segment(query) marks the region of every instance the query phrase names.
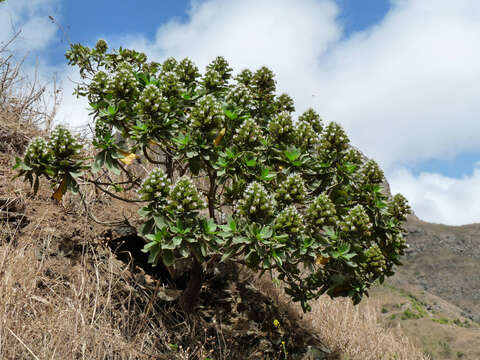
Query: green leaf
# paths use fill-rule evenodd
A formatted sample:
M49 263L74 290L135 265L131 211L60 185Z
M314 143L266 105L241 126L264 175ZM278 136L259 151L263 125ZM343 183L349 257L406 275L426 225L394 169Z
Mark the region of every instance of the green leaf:
M145 253L149 252L151 248L156 246L159 244L155 242L150 242L146 244L145 245L141 251Z
M274 249L273 249L271 253L272 256L279 265L281 266L283 265L283 261L282 260L278 255Z
M189 160L189 166L190 170L194 175L198 175L202 167L202 161L199 157L195 157L190 159Z
M255 157L251 157L253 158L246 159L245 162L246 166L251 167L255 167L257 163L257 158Z
M342 254L348 253L348 252L350 249L350 244L348 243L344 243L342 244L338 247L338 251Z
M266 226L262 228L258 234L258 236L262 239L266 239L270 238L273 234L273 229L268 226Z
M176 236L172 239L173 246L178 247L182 242L182 237Z
M120 175L120 169L116 160L114 160L110 154L107 154L105 158L105 164L108 170L117 175Z
M75 178L80 176L83 175L83 171L70 171L69 173L72 178Z
M261 174L261 178L265 181L270 181L276 177L276 173L272 173L270 169L268 168L262 168Z
M343 258L349 260L356 256L358 254L354 253L350 253L342 255Z
M168 267L172 265L175 261L175 257L173 251L169 250L163 250L162 253L162 258L164 265Z
M186 246L181 246L178 250L180 254L183 258L186 258L190 256L190 251L188 247Z
M144 218L145 218L151 215L152 213L152 209L150 207L146 206L141 208L137 211L138 215Z
M232 243L237 245L238 244L248 244L252 241L247 237L241 236L237 237L235 237L232 239Z
M223 256L221 258L220 262L224 262L230 258L235 253L235 249L230 249L230 250L223 254Z
M159 257L161 251L160 247L156 247L151 250L150 253L148 260L148 263L153 264L151 265L156 266L158 261L158 257Z
M13 168L14 169L21 168L19 169L27 171L32 170L32 168L30 166L26 165L24 161L20 160L22 159L18 157L16 157L16 163Z
M139 233L141 236L145 236L148 234L153 232L154 230L155 224L153 219L149 219L148 221L141 225L139 229Z
M209 220L204 220L203 223L204 231L208 234L214 234L217 228L217 224L215 223L213 219L207 219Z
M153 218L156 226L160 229L162 229L167 226L165 219L162 215L154 215Z
M233 159L236 157L236 149L232 147L233 148L229 148L225 149L225 154L226 154L228 158Z
M236 232L237 230L237 225L236 221L232 218L231 217L226 221L228 221L228 225L232 232Z
M238 116L238 114L227 109L224 109L224 114L231 120L235 120Z
M284 151L284 154L289 161L292 162L293 162L299 158L301 154L301 151L295 147L293 146Z
M115 106L109 105L108 107L108 111L109 115L113 115L112 116L116 114L118 111L118 110Z

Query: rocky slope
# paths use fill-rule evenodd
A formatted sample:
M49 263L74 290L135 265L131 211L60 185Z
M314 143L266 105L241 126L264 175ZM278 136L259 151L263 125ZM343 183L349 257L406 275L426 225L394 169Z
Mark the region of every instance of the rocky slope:
M480 323L480 224L476 224L461 226L451 226L428 223L411 216L406 224L407 240L410 246L405 257L404 266L399 268L398 272L409 284L418 286L425 290L442 298L463 309L462 315Z

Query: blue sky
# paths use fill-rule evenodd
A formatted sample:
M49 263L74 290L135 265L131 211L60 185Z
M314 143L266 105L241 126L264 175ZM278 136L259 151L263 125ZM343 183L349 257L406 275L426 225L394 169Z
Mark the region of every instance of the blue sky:
M125 36L133 34L140 34L150 40L154 38L158 26L174 19L178 19L183 22L188 20L189 0L158 0L125 1L121 2L110 0L88 1L62 1L60 15L56 21L62 25L69 40L73 43L94 43L99 36L112 38ZM364 30L377 23L383 18L391 6L389 0L336 0L340 10L338 18L339 23L343 26L344 32L343 36L347 37L358 31ZM59 64L64 61L63 54L68 44L61 42L50 48L49 59L52 63Z
M337 121L345 127L353 143L367 155L377 160L384 169L393 191L405 193L419 217L426 220L451 224L480 222L480 157L480 102L477 97L480 92L480 2L476 0L164 0L122 1L8 0L0 6L0 41L5 41L12 32L12 26L23 30L21 39L14 49L19 55L29 52L30 66L36 62L41 78L48 79L55 73L64 90L63 101L56 120L75 126L87 123L86 104L70 96L77 73L66 65L63 54L69 45L59 28L48 19L49 14L63 26L70 42L92 45L101 37L114 47L123 46L145 51L150 58L160 61L169 56L190 57L202 68L215 56L223 54L236 70L267 65L277 74L278 92L288 92L295 99L298 112L312 106L327 121Z

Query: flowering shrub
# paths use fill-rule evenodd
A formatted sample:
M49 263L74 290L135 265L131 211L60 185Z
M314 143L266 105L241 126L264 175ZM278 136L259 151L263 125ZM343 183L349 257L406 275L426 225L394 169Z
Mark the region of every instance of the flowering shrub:
M79 157L80 145L64 127L55 128L48 142L38 138L32 140L23 159L17 159L18 172L38 186L38 178L44 176L54 184L60 184L56 192L58 200L67 189L78 190L77 177L119 199L142 204L139 214L144 220L139 232L146 242L144 251L149 253L149 262L175 268L178 259L191 259L191 277L181 303L188 312L192 309L199 291L205 266L213 262L232 260L246 265L255 271L276 270L279 279L285 283L285 291L307 311L309 301L327 292L330 296L349 296L357 304L373 282L392 275L406 246L401 227L409 208L404 196L396 195L390 200L382 191L383 173L373 160L364 160L360 152L353 149L342 126L333 122L325 125L313 108L295 118L293 100L286 94L277 95L274 75L266 66L254 71L246 69L234 76L225 58L218 57L201 73L192 61L168 59L163 63L148 62L145 54L126 49L109 52L106 42L100 40L95 49L73 44L66 55L70 64L78 66L83 80L75 92L89 100L95 125L92 143L96 151L93 161ZM146 176L131 166L133 161L139 161L153 168ZM134 190L129 197L123 195Z

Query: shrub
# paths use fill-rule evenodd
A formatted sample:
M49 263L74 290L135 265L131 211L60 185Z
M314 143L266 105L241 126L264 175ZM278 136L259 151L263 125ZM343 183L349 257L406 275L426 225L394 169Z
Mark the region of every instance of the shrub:
M286 94L276 95L274 74L265 66L256 71L243 70L234 78L230 67L224 58L218 57L208 65L203 76L190 59L178 61L171 58L162 63L148 62L145 54L126 49L109 52L105 42L101 39L94 48L72 45L66 56L70 64L78 66L83 81L76 90L76 95L88 97L96 130L91 141L97 153L92 162L80 157L78 144L66 128L58 127L47 142L37 139L32 141L23 159L17 159L18 172L36 185L43 175L57 186L57 200L67 189L79 191L78 180L91 183L116 198L143 203L139 213L145 220L139 232L146 240L145 251L154 265L161 261L166 267L175 267L178 259L191 259L191 277L181 301L185 310L192 310L200 289L206 264L231 259L261 273L275 269L285 285L285 291L307 311L309 301L326 293L332 297L349 296L357 304L373 282L391 275L406 247L401 226L409 210L405 197L397 195L390 199L382 191L383 172L373 160L364 161L360 152L350 146L349 139L340 125L333 122L325 125L314 110L309 109L294 122L294 101ZM142 180L130 164L138 158L156 167ZM137 199L122 197L121 193L137 188ZM105 170L112 176L122 174L127 180L105 180ZM91 175L105 169L96 179Z

